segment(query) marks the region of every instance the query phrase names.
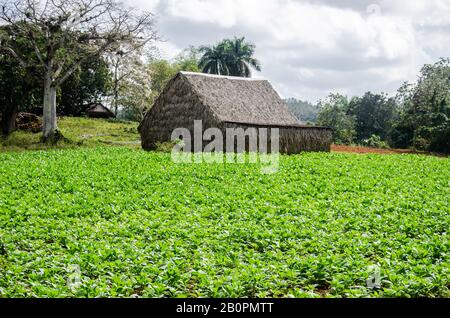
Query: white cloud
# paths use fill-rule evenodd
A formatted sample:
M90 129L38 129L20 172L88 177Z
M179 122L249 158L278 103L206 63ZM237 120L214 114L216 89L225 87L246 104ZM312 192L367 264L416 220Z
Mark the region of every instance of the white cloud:
M268 78L282 95L314 100L323 97L331 91L339 91L351 94L362 94L365 90L394 92L404 80L413 80L423 64L435 61L450 52L450 1L438 0L418 0L414 1L398 0L365 1L289 0L164 0L158 1L128 0L138 6L156 11L159 16L161 35L169 41L160 46L165 56L174 56L183 48L189 45L211 44L224 37L243 36L257 45L256 54L263 64L263 72L256 76Z
M167 13L175 17L188 19L195 22L207 22L216 24L226 28L232 26L236 23L237 13L236 11L238 7L236 1L230 0L218 0L214 1L200 0L181 1L177 0L167 0Z
M126 0L124 1L125 5L133 7L139 9L147 10L154 13L160 3L165 0Z

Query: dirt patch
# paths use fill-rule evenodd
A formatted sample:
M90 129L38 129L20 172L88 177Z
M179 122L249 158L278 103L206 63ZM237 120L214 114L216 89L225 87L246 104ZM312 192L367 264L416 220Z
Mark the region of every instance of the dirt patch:
M327 282L320 284L316 287L316 288L314 292L320 295L320 297L324 298L325 297L330 293L331 289L331 285Z
M356 146L336 145L334 144L330 146L332 152L354 153L365 154L415 154L430 155L443 157L447 157L448 155L436 153L425 152L421 151L417 151L409 149L383 149L373 148L360 146Z

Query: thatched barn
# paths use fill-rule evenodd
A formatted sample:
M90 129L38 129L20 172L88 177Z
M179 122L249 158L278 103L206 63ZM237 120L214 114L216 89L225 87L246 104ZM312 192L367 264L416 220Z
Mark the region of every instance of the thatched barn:
M216 127L223 131L224 137L226 128L279 128L279 150L283 153L298 153L302 151L329 151L331 142L331 130L325 127L311 126L300 123L289 111L287 106L267 80L213 75L199 73L181 72L171 79L146 115L138 128L141 135L142 147L147 150L154 150L157 143L170 141L172 132L176 128L183 127L193 132L194 120L202 120L203 131L210 127Z

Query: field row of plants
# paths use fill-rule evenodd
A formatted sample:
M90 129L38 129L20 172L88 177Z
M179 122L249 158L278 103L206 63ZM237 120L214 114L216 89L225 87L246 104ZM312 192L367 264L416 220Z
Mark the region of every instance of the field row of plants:
M169 154L143 152L139 150L111 147L104 148L14 153L0 153L0 297L34 296L51 297L104 297L108 296L171 297L191 296L232 297L345 297L416 296L449 297L449 227L450 167L448 159L415 155L372 155L313 153L281 157L279 173L264 175L256 164L173 164Z

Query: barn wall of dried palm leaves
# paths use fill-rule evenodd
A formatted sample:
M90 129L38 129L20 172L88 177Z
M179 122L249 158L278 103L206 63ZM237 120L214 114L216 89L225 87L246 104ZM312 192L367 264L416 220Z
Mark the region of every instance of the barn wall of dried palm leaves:
M155 150L157 143L171 141L171 136L174 129L179 128L187 128L193 137L194 124L194 120L202 120L204 130L210 127L217 127L219 124L207 107L204 106L199 97L192 89L187 81L175 77L169 82L164 90L157 99L151 110L147 113L138 129L141 135L141 139L142 147L147 150Z
M273 129L277 129L279 142L279 152L285 154L293 154L308 151L329 152L332 139L332 133L331 129L323 127L300 125L294 126L272 125L258 125L247 123L235 123L227 122L224 126L223 133L225 137L225 128L231 128L236 129L241 128L245 131L254 127L259 133L260 129L265 129L267 133L267 137L260 137L260 134L258 133L258 146L261 143L267 143L267 151L270 152ZM247 139L245 147L246 152L250 150ZM235 149L237 149L237 145L235 142Z

